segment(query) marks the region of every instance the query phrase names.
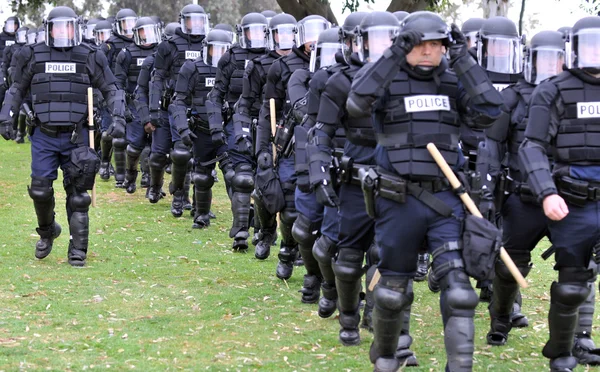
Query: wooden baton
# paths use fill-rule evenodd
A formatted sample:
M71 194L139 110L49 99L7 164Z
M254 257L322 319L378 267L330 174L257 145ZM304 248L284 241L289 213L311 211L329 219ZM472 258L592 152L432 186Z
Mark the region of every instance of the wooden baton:
M93 110L93 88L89 86L87 91L88 101L88 122L89 144L89 148L95 149L94 129L95 127L94 123ZM91 198L92 200L92 207L96 207L96 185L94 181Z

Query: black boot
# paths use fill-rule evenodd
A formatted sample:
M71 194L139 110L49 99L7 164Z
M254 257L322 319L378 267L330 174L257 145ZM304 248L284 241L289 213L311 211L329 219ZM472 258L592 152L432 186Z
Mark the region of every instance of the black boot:
M332 316L335 312L337 308L337 290L335 286L335 281L333 284L324 282L321 285L321 290L322 296L319 301L318 312L319 317L324 318L328 318Z
M250 194L254 202L254 219L258 220L258 224L262 227L259 233L259 240L255 245L255 258L262 260L269 258L271 247L277 239L277 227L276 216L268 212L262 202L254 191Z
M275 228L271 229L262 229L259 233L259 240L255 247L255 257L260 260L264 260L268 258L270 254L271 247L277 239L277 234Z
M293 272L294 262L298 254L298 250L297 246L290 246L284 245L283 240L281 243L280 250L278 255L279 261L277 265L276 271L276 275L279 279L286 280L291 277Z
M195 185L194 189L195 209L194 222L191 228L196 228L200 229L205 228L210 226L210 208L212 200L212 190L209 188L213 185L208 186L207 190L205 186L202 186ZM199 189L200 186L204 189Z
M133 171L127 170L125 176L125 181L123 184L123 186L128 194L134 194L137 188L136 183L138 171Z
M37 259L42 259L48 256L52 249L53 241L61 234L61 227L55 220L55 215L54 211L55 205L54 190L52 186L53 181L44 178L36 177L32 177L31 184L28 188L28 192L33 201L34 207L36 213L38 225L37 231L41 238L36 243L36 248L35 255Z
M519 291L516 299L513 305L513 308L511 316L511 322L513 328L525 328L529 326L528 319L525 315L521 312L522 298L520 291Z
M111 166L110 161L112 155L113 145L112 143L113 141L112 137L111 137L104 132L101 137L101 159L99 171L99 175L102 180L106 180L110 179L111 174L110 169Z
M183 214L184 198L185 200L183 189L172 190L171 188L171 193L173 196L171 208L171 212L173 216L177 218L182 216Z
M303 288L298 291L302 294L301 303L313 304L319 301L320 294L321 278L315 275L304 275Z
M339 339L343 346L352 346L359 345L361 340L360 337L359 327L360 321L360 314L358 308L352 312L340 312L339 317L340 330L339 335Z
M126 153L126 161L125 180L123 186L126 190L127 193L131 194L135 193L136 189L136 184L138 172L138 166L140 158L142 151L134 147L131 144L127 146Z
M596 348L591 336L594 317L596 281L597 277L596 270L596 264L592 261L589 266L594 272L592 279L587 284L590 292L583 304L580 305L578 311L578 321L575 333L574 345L572 351L573 355L577 360L578 364L596 366L600 365L600 349Z
M69 217L69 226L71 237L68 252L68 261L71 266L80 267L85 266L88 248L89 226L89 217L88 212L91 201L91 197L84 191L76 191L72 193L67 192L67 213Z
M246 192L234 191L232 197L231 206L233 217L232 226L229 233L229 237L234 239L232 245L233 251L246 251L248 248L249 228L250 224L249 218L250 202L250 192ZM236 174L234 178L234 184L237 185L238 179L241 175ZM238 187L234 186L234 190Z
M40 240L36 241L36 245L35 258L42 259L46 257L51 253L53 245L53 241L60 236L61 232L61 227L56 221L49 227L42 227L35 229L40 236Z

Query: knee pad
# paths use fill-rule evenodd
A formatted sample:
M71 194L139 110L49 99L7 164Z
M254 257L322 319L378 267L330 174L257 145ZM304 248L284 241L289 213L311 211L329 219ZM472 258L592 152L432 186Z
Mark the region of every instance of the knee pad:
M588 286L588 282L593 276L593 271L585 268L575 267L563 267L559 269L559 278L558 283L554 282L551 288L551 303L558 303L568 307L578 307L584 302L589 294L590 290Z
M214 177L212 177L211 169L206 168L200 169L197 166L193 175L193 181L195 186L200 190L209 190L214 184Z
M442 294L444 298L443 305L446 315L445 319L455 316L460 317L473 317L475 308L477 307L479 300L477 295L470 284L469 278L463 270L451 270L447 275L440 279L440 285L442 289Z
M331 264L332 259L336 252L337 244L328 237L322 234L316 241L313 247L313 255L318 262L322 264Z
M339 251L336 258L332 264L332 268L337 278L343 281L351 281L360 280L364 272L363 269L364 253L360 250L345 248L339 249Z
M155 153L151 153L149 157L149 166L152 168L158 169L162 169L166 166L167 162L167 156L164 154Z
M142 150L136 148L129 144L128 146L127 144L126 152L129 157L134 158L139 158L142 152Z
M125 138L113 138L112 143L113 143L113 147L117 149L125 149L127 146L127 142Z
M31 184L28 188L29 195L32 200L39 202L43 202L51 200L54 195L54 191L52 185L53 181L45 178L37 177L32 177Z
M103 133L102 131L101 140L103 142L111 142L111 144L113 139L105 130Z
M232 181L232 188L234 192L251 193L254 189L254 178L251 170L240 170L238 166L235 172Z
M80 191L76 190L74 193L69 195L68 201L73 212L88 212L91 202L91 198L88 193L84 191Z
M171 160L174 165L182 165L187 167L187 165L192 156L191 152L186 148L182 148L176 146L171 150L170 155Z
M297 211L294 209L289 209L287 208L282 211L281 210L280 217L281 223L287 225L291 227L294 223L298 215Z
M320 227L310 221L304 214L298 213L296 219L293 224L292 229L292 235L295 241L299 243L304 245L308 244L312 245L317 236Z
M374 289L373 294L376 306L381 309L393 312L401 312L413 303L414 295L409 285L410 278L404 277L398 277L382 276L378 284Z
M373 242L368 249L367 254L367 262L369 266L376 265L379 261L380 260L379 253L379 249L378 245L374 242Z

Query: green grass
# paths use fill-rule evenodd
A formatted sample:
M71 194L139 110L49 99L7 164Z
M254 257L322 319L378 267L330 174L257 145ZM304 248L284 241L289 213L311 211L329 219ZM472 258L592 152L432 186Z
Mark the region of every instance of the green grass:
M228 236L231 214L222 181L216 184L213 210L218 217L207 230L192 230L189 214L177 220L170 215L170 198L151 206L144 197L143 189L131 196L113 186L115 182L98 182L98 206L90 211L90 248L87 268L71 268L66 261L68 235L61 178L55 182L58 221L63 227L63 235L56 240L52 254L42 261L34 259L36 219L31 200L28 195L30 147L2 141L0 145L0 305L0 370L72 370L99 369L160 371L165 370L201 370L364 371L372 368L367 355L372 335L362 330L362 344L357 347L343 347L338 341L338 319L319 319L316 306L301 304L299 291L304 268L298 268L286 284L275 277L276 251L265 261L254 260L252 248L248 254L232 253ZM547 336L546 316L550 281L556 277L550 262L543 262L535 253L535 265L528 279L532 286L524 291L524 312L529 316L530 328L513 330L507 347L491 348L484 343L489 324L486 304L479 304L476 315L475 371L534 371L547 369L547 362L540 353ZM416 283L412 323L413 347L422 366L414 371L438 371L443 369L445 358L438 296L429 292L425 283Z

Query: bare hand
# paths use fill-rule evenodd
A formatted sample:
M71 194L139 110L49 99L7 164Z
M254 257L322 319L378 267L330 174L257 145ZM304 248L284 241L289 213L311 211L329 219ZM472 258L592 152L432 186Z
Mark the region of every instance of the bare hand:
M149 122L147 123L146 123L144 127L144 131L148 134L150 134L156 130L156 127Z
M543 203L543 209L546 216L550 219L554 221L559 221L568 215L569 211L566 203L563 198L556 194L552 194L544 198Z

